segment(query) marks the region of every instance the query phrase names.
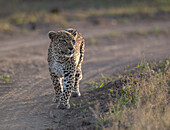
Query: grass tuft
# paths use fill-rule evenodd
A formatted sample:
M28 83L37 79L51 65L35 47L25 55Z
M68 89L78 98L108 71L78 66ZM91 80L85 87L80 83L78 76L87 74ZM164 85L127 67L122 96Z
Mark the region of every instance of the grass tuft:
M90 81L86 84L90 85L90 90L93 90L91 91L98 89L102 88L102 87L108 83L108 82L112 80L109 76L107 76L105 77L101 72L100 76L101 74L101 79L98 81Z
M10 75L0 75L0 80L1 80L6 83L10 83L10 79L11 79Z
M149 32L144 30L138 29L136 30L136 34L141 35L147 35L148 33Z

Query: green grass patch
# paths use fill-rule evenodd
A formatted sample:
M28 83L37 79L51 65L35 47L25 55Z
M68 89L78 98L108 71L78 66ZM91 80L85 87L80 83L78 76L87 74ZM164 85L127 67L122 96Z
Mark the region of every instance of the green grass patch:
M76 107L78 105L73 103L73 105L72 103L73 107Z
M53 122L57 123L61 123L63 121L61 120L54 120Z
M147 35L148 33L148 31L143 30L139 29L137 31L136 29L136 34L141 35Z
M92 91L98 89L102 88L102 87L110 81L112 80L112 78L108 76L104 76L101 72L100 76L101 74L101 77L99 81L90 81L87 83L90 87L90 91L91 89Z
M86 109L80 109L80 111L84 113L88 113L89 111Z
M158 33L164 32L164 30L159 28L154 28L153 31L155 34L160 34Z
M6 83L10 83L10 81L11 77L8 75L0 75L0 80L1 80Z

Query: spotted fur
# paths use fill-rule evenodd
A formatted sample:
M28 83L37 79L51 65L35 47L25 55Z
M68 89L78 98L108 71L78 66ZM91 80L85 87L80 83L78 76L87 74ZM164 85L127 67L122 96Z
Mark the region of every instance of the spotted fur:
M51 31L49 33L49 37L51 40L50 45L48 51L48 59L49 70L53 84L55 92L55 96L54 101L58 103L57 107L62 109L64 108L69 109L70 107L69 101L70 99L71 93L73 97L74 96L79 96L81 95L79 89L79 82L82 78L81 64L82 64L83 59L84 55L84 51L85 41L82 35L75 29L70 28L72 29L62 30L57 32ZM64 80L64 84L62 85L63 80Z

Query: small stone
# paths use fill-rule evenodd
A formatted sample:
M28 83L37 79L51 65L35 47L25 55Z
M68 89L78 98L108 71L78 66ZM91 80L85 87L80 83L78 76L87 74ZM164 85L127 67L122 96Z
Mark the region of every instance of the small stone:
M51 110L50 113L50 118L55 118L55 116Z

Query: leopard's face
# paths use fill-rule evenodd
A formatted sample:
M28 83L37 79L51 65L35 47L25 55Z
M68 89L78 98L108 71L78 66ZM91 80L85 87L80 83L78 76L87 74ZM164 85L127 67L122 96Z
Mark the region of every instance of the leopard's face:
M75 42L74 38L69 35L70 34L65 33L64 35L59 36L57 45L60 49L61 53L67 57L71 57L73 54L75 50L74 48Z
M54 33L56 32L50 32L49 35L50 38L54 49L54 53L56 53L59 54L57 53L64 55L66 57L72 57L75 51L75 46L74 48L75 42L75 37L70 34L70 33L63 31L64 32L60 32Z

